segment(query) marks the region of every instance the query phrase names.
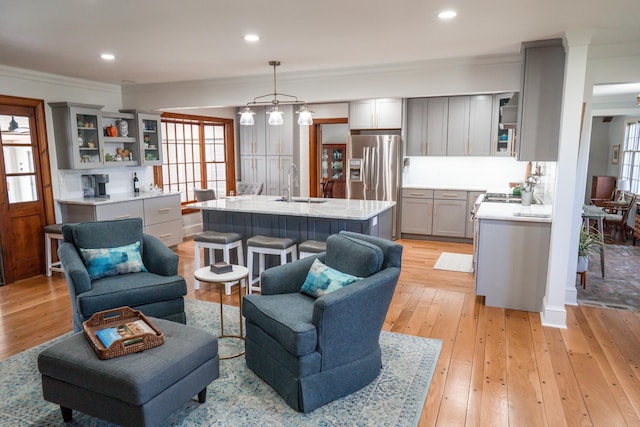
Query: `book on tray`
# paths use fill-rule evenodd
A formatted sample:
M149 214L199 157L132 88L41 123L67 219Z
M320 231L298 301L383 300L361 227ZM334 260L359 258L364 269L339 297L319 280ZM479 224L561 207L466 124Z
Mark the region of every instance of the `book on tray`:
M96 331L95 334L103 345L108 348L117 340L124 339L124 345L126 346L142 342L142 335L149 333L155 335L155 331L143 320L137 320L117 326L101 329Z
M217 262L213 264L211 264L211 271L217 274L221 274L231 272L232 270L232 265L229 264L224 262Z

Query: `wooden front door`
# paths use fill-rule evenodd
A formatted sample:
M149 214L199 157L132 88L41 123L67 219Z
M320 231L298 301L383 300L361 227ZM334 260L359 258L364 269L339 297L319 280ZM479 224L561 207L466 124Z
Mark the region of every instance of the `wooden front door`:
M47 223L54 223L49 160L45 132L43 101L9 97L0 97L0 244L2 252L2 260L0 280L7 284L43 273L45 269L43 228Z

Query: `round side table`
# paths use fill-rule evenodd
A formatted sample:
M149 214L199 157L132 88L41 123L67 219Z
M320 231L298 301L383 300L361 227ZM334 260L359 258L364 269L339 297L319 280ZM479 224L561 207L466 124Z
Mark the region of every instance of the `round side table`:
M243 266L232 264L232 271L227 273L217 274L211 271L209 266L198 269L194 273L195 278L204 283L209 283L216 284L219 290L220 302L220 314L221 332L218 338L235 338L244 340L243 330L242 301L243 296L241 283L238 287L239 309L240 335L226 334L224 331L223 304L222 303L224 284L228 282L239 282L245 279L245 285L248 286L246 282L248 275L248 269ZM219 357L222 360L229 359L244 355L244 350L238 353L230 356Z

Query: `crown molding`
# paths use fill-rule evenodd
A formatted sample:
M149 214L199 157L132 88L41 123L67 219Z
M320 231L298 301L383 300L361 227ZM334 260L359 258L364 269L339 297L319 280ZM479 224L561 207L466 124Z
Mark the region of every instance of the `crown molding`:
M102 92L112 94L121 95L122 89L121 85L109 84L100 82L54 74L8 66L0 65L0 77L8 78L12 78L40 83L63 86L80 89Z

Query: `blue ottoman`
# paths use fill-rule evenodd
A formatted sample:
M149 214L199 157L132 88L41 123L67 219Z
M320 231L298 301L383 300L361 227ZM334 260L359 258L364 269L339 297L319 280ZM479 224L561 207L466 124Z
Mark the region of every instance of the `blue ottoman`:
M164 341L162 345L145 351L100 361L83 333L77 333L43 350L38 357L38 368L41 374L44 399L60 405L64 421L72 420L72 409L124 426L152 426L160 423L197 394L201 404L206 400L206 386L219 376L218 342L215 336L200 329L161 319L151 318L155 325L164 332Z

